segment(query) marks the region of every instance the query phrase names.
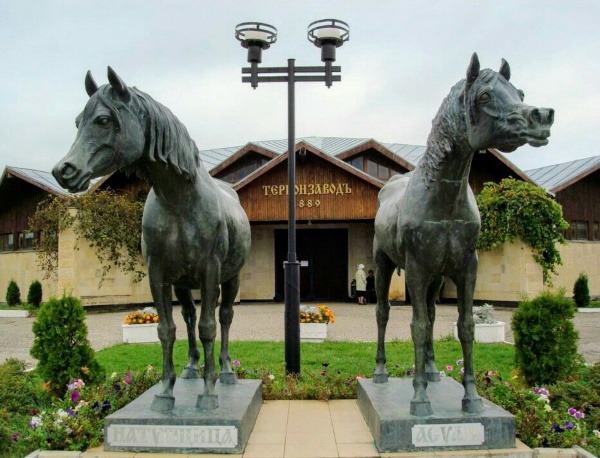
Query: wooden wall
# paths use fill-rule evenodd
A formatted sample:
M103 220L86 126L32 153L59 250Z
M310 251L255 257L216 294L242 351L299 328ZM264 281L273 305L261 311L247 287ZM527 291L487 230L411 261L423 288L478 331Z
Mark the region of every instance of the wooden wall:
M319 157L308 152L305 156L298 159L296 169L296 219L301 220L329 220L374 219L376 211L378 187L342 169ZM242 205L251 221L286 221L288 212L287 177L287 160L279 164L238 191Z
M591 241L594 237L593 222L600 222L600 170L591 174L556 194L556 201L563 206L563 217L568 221L588 221L588 237ZM569 236L569 230L566 235Z
M9 233L18 233L28 228L28 218L35 213L38 203L45 199L49 193L17 177L7 177L3 182L0 191L0 234Z

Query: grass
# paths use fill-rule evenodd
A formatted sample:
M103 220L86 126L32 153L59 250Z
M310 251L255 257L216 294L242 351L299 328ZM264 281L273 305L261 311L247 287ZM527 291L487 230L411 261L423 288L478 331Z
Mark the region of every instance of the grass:
M359 374L370 378L375 366L376 343L346 342L326 342L319 344L301 343L301 369L303 373L319 374L325 367L328 372L355 379ZM284 372L284 342L250 341L230 341L230 353L232 360L241 361L240 370L249 371L248 378L260 378L266 371L283 377ZM162 358L161 345L157 344L121 344L101 350L96 354L99 362L106 369L107 373L144 370L149 364L160 370L162 366ZM506 344L474 344L475 369L480 370L496 370L508 378L514 366L514 347ZM387 367L391 376L405 375L406 371L412 369L414 361L414 353L412 341L393 341L386 344ZM450 338L445 338L434 342L438 370L442 370L448 365L452 365L455 372L459 370L456 361L462 358L462 351L459 343ZM178 373L187 361L187 341L180 340L175 343L174 352L174 364ZM215 342L215 358L217 361L220 344Z

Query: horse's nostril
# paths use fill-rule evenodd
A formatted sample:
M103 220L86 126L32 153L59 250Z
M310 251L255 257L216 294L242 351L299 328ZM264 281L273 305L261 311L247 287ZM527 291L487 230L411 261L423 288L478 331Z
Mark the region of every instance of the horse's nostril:
M554 109L550 109L552 108L548 109L548 113L547 120L549 124L552 124L554 120Z
M73 165L69 163L65 163L60 169L60 174L63 178L67 179L72 177L77 174L77 170Z
M542 118L540 112L537 108L535 108L530 112L529 117L530 122L536 124L540 124L542 120Z

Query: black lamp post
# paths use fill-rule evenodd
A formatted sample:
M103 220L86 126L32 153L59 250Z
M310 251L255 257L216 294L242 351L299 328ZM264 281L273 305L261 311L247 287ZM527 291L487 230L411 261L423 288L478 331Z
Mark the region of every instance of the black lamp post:
M296 251L295 182L296 157L295 152L295 82L324 82L329 88L333 81L341 81L341 75L332 74L341 72L341 67L331 65L335 60L336 49L349 39L349 26L345 22L334 19L325 19L311 23L308 28L308 40L321 49L321 59L325 66L295 67L295 59L288 59L288 67L267 67L259 68L258 64L262 62L262 50L269 48L277 40L277 29L270 25L257 22L247 22L236 25L235 36L248 51L248 61L252 66L242 68L242 74L251 74L242 78L242 82L250 83L255 90L260 82L288 82L288 255L285 264L285 351L286 373L291 374L300 374L300 320L299 316L300 294L300 263L297 259ZM258 76L261 74L278 75L276 76Z

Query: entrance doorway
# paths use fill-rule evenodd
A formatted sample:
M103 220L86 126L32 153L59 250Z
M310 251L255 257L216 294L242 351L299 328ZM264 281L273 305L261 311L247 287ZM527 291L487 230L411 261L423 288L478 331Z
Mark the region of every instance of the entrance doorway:
M310 301L322 300L337 301L345 300L348 295L347 287L348 269L348 229L300 229L296 231L297 259L301 262L300 273L300 288L301 300ZM276 229L275 234L275 269L276 293L275 300L284 301L284 263L287 259L288 239L288 229Z

